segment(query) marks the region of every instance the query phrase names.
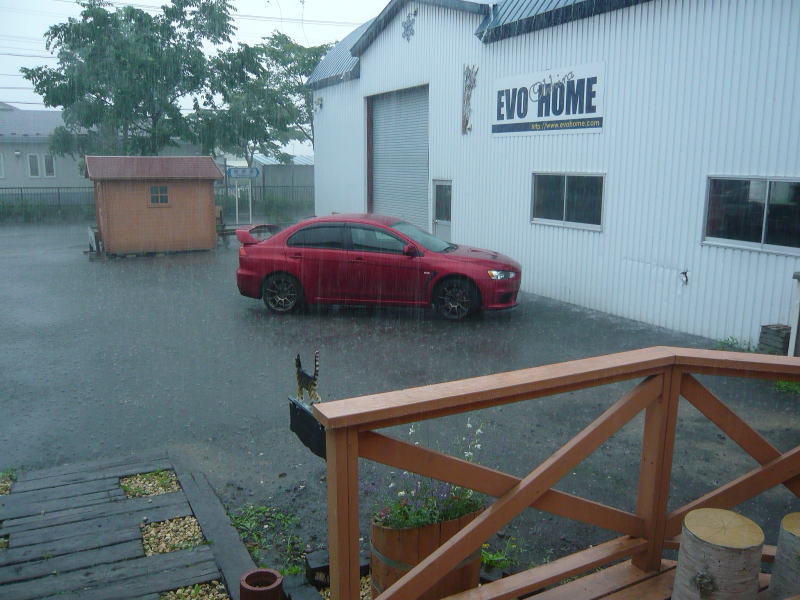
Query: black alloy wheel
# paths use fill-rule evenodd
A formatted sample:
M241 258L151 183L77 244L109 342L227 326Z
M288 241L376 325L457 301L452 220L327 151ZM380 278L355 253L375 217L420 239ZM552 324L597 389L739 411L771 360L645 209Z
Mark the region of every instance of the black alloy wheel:
M448 320L461 320L478 310L480 302L479 296L474 284L469 280L452 278L441 282L437 287L434 296L434 303L439 313Z
M301 286L297 279L290 275L285 273L278 273L268 276L263 285L263 300L265 304L272 312L282 314L288 313L294 310L300 303L302 296Z

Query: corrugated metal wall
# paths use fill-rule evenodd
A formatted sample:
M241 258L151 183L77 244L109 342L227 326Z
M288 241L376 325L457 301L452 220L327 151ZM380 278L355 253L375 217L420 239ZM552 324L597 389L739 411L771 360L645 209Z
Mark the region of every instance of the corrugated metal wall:
M800 255L703 244L706 180L711 176L800 178L800 117L794 99L800 97L800 35L800 3L795 0L658 0L484 46L473 34L480 17L410 2L361 58L361 79L319 90L326 103L317 120L317 211L364 209L364 96L428 83L430 96L430 179L453 180L452 237L456 241L495 249L518 258L523 265L523 290L671 328L711 337L757 341L760 324L788 322L793 271L800 271ZM596 62L606 65L603 133L492 137L488 131L494 109L493 84L497 78ZM605 177L602 232L530 222L531 172L602 173ZM473 132L460 134L463 65L479 66L472 106ZM416 9L415 36L403 40L401 21ZM331 186L344 178L355 184L347 199ZM342 112L328 113L330 96ZM688 285L682 283L681 271L688 271Z

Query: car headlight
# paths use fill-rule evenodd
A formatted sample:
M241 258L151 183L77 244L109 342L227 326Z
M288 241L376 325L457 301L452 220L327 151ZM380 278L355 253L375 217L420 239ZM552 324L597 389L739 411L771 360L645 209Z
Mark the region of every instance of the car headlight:
M488 273L489 277L494 280L511 279L516 277L516 273L514 271L496 270L489 270Z

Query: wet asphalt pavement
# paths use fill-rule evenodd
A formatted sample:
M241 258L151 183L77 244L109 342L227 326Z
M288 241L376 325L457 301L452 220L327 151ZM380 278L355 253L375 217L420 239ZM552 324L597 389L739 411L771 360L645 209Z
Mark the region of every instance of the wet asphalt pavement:
M222 499L232 507L246 502L271 503L290 508L303 516L303 535L312 548L325 542L324 462L309 453L288 429L287 397L295 391L293 359L298 352L311 369L314 349L321 351L320 393L326 401L656 345L712 347L714 342L526 294L514 311L488 314L463 323L445 322L428 311L333 308L278 317L269 314L261 302L240 296L235 283L238 243L207 252L90 261L84 251L89 248L86 225L0 225L0 468L39 468L109 456L131 455L164 448L189 460L206 473ZM483 462L523 476L631 387L619 384L485 411L472 418L487 425ZM697 495L756 465L736 452L732 443L687 408L676 448L674 502ZM635 420L558 486L624 508L634 507L640 432ZM783 451L798 443L797 399L761 382L718 382L714 389L737 410L743 410L765 436ZM524 535L533 561L583 546L598 537L594 530L552 517L534 515L514 522L511 530ZM770 530L786 511L800 508L783 489L746 508ZM462 437L464 417L436 420L421 429L424 440L446 450ZM385 476L365 464L365 515Z

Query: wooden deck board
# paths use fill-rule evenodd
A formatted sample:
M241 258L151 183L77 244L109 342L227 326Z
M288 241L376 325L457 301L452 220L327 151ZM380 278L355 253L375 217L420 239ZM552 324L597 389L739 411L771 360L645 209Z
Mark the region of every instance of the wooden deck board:
M159 460L130 463L116 467L106 467L102 469L56 475L49 477L21 481L18 479L14 484L12 492L21 492L51 488L113 477L119 477L171 468L171 463L168 458Z
M0 528L0 535L5 535L44 528L48 528L120 514L156 509L185 502L185 496L182 491L154 496L127 499L123 494L122 498L108 498L103 502L76 508L64 508L47 513L13 519L5 520Z
M537 594L532 597L536 600L598 600L649 578L656 577L658 573L646 573L632 565L631 561L625 561ZM671 561L662 561L662 570L674 569L675 563Z
M126 528L106 530L98 533L90 533L57 540L10 549L0 552L0 567L39 560L48 557L53 557L110 546L129 541L142 539L138 525Z
M12 494L0 496L0 520L7 518L4 514L6 510L41 502L83 495L98 492L119 489L118 478L112 477L81 483L25 492L18 492L12 488Z
M68 509L77 509L108 502L117 499L125 498L125 493L117 486L117 490L113 489L89 493L81 495L28 503L17 503L13 506L0 509L0 521L33 517Z
M48 597L60 600L158 600L158 593L215 579L230 582L230 597L238 599L240 575L255 566L206 478L162 454L145 457L108 459L20 474L9 495L0 496L0 535L8 536L9 548L0 551L0 599L31 600ZM142 545L140 524L191 515L196 517L209 544L193 549L145 557ZM159 469L174 469L182 486L182 491L143 498L127 498L119 485L120 477Z
M9 547L13 548L67 538L84 533L98 533L102 531L137 526L147 518L147 522L156 522L191 515L191 510L187 501L183 500L179 503L153 508L141 509L137 511L127 512L54 526L18 532L11 535L9 539Z
M97 459L92 461L78 463L74 463L30 471L23 471L17 474L17 483L46 478L50 478L67 474L76 473L83 473L133 464L145 462L150 462L169 458L163 450L146 453L142 453L135 456L122 456L110 458Z
M97 565L111 563L144 556L143 546L139 538L117 544L79 552L75 552L55 557L0 567L0 585L28 580L46 576L56 573L63 573Z
M171 581L178 579L171 575L186 572L199 572L208 573L212 577L220 575L208 545L196 548L99 565L11 584L0 587L0 597L12 598L16 600L36 600L55 590L62 592L81 592L81 597L88 597L87 591L98 588L108 589L109 584L123 584L129 586L145 584L128 597L162 591L159 575L168 574ZM58 598L63 598L66 594L59 594Z

